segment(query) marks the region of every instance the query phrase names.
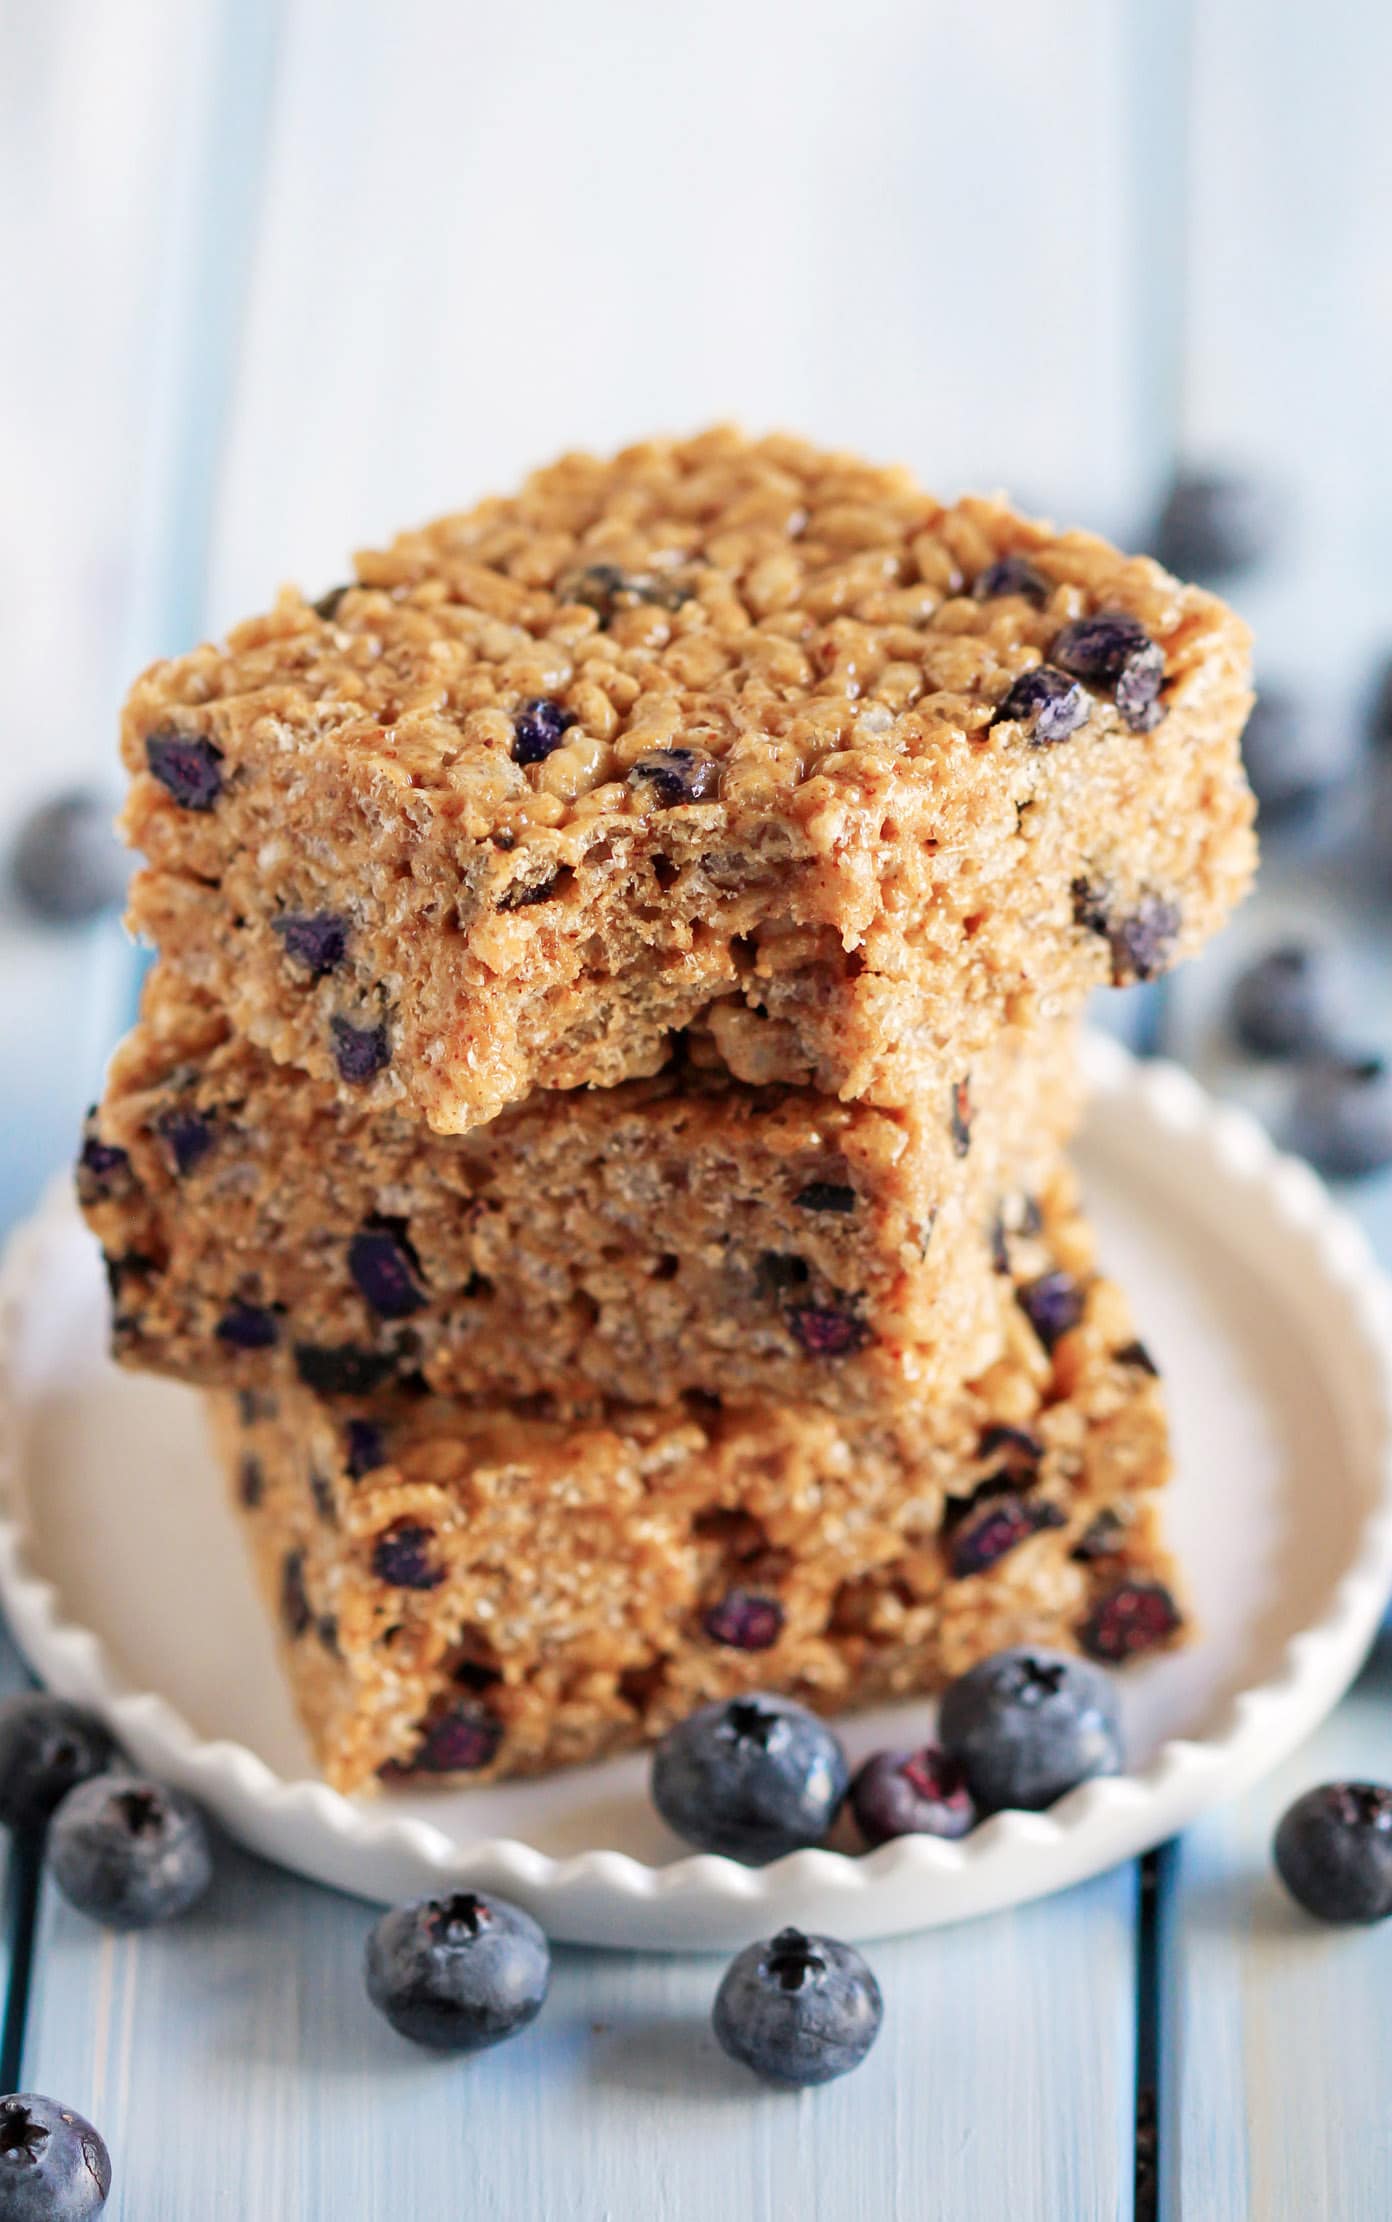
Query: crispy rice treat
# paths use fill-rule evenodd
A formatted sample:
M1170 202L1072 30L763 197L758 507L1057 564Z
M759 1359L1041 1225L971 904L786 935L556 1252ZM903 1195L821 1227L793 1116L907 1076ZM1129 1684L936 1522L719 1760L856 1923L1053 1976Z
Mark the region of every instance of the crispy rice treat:
M1024 1640L1076 1647L1114 1663L1179 1637L1182 1611L1155 1515L1169 1460L1160 1390L1118 1289L1092 1272L1088 1233L1061 1187L1046 1202L1044 1236L1024 1240L1000 1300L1010 1319L1006 1353L977 1381L890 1424L797 1404L721 1405L711 1398L569 1426L409 1398L345 1411L302 1389L220 1391L208 1398L221 1454L283 1642L296 1695L325 1774L340 1789L423 1775L464 1783L586 1760L653 1737L703 1700L756 1688L788 1690L826 1712L933 1687L993 1650Z
M891 1107L940 1094L1002 1025L1073 1010L1097 983L1150 978L1206 941L1245 890L1253 866L1252 808L1237 745L1250 701L1246 629L1219 601L1085 533L1058 533L982 498L943 507L908 476L780 437L751 442L728 430L631 448L608 462L572 454L502 497L359 556L357 580L312 603L287 590L269 614L140 678L124 712L128 836L150 859L133 892L132 923L223 1004L248 1039L376 1110L413 1110L441 1133L464 1132L540 1087L608 1086L661 1069L673 1035L704 1014L733 1073Z
M78 1187L113 1274L117 1352L128 1362L209 1383L267 1385L290 1371L323 1393L366 1392L408 1378L477 1402L546 1399L550 1416L576 1417L614 1400L666 1404L692 1388L861 1409L961 1380L996 1356L1002 1336L996 1278L1076 1119L1079 1092L1072 1023L1054 1020L1024 1038L1008 1033L915 1112L889 1112L783 1087L757 1091L730 1079L699 1038L659 1076L606 1091L545 1092L465 1136L438 1136L398 1108L376 1109L283 1066L231 1034L226 1017L163 966L148 981L141 1024L115 1057L109 1090L79 1159Z

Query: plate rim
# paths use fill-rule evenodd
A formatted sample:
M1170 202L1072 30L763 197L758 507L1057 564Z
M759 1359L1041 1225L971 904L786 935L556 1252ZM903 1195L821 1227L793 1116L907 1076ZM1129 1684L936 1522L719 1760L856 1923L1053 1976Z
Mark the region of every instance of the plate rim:
M204 1800L234 1834L250 1835L264 1854L310 1873L280 1839L301 1821L329 1831L341 1852L421 1869L457 1884L486 1872L491 1886L516 1889L526 1900L577 1903L596 1889L604 1898L673 1909L714 1900L731 1918L791 1896L865 1897L893 1884L977 1875L982 1885L1018 1851L1051 1852L1042 1892L1096 1872L1160 1840L1220 1796L1236 1795L1278 1760L1334 1704L1352 1678L1392 1591L1392 1288L1361 1229L1306 1163L1281 1153L1251 1114L1212 1099L1186 1071L1163 1060L1140 1062L1110 1036L1086 1035L1084 1061L1089 1097L1134 1097L1151 1121L1207 1154L1224 1177L1254 1191L1309 1255L1324 1288L1335 1296L1367 1389L1369 1489L1359 1546L1318 1617L1289 1636L1268 1675L1235 1691L1208 1735L1166 1739L1143 1769L1086 1783L1045 1814L1002 1812L959 1841L907 1836L862 1855L824 1848L798 1851L757 1870L713 1854L685 1854L660 1867L603 1846L556 1857L513 1837L480 1837L462 1845L434 1822L357 1803L311 1776L285 1779L244 1743L201 1737L170 1699L126 1684L97 1633L65 1618L55 1583L28 1561L16 1402L9 1392L14 1328L35 1261L56 1223L74 1211L70 1177L58 1176L34 1213L13 1231L0 1258L0 1600L22 1653L47 1685L98 1710L128 1749L158 1753L160 1770ZM1286 1714L1303 1693L1299 1730L1261 1746L1262 1724ZM987 1905L1020 1902L1040 1892L986 1889L970 1893ZM1086 1839L1110 1835L1121 1848L1089 1865Z

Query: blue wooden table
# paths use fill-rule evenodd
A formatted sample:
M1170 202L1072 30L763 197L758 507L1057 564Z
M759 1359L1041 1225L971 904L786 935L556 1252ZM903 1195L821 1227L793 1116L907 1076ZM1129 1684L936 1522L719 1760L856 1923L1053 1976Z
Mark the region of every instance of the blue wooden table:
M279 576L331 585L348 546L495 484L566 439L599 445L728 413L908 457L935 484L991 483L1126 536L1180 454L1249 463L1285 479L1296 521L1286 553L1240 593L1269 676L1317 690L1327 717L1350 722L1389 632L1392 487L1383 421L1392 355L1392 176L1384 131L1392 14L1347 0L1277 26L1260 0L1001 0L977 9L924 0L715 0L678 21L625 0L490 7L463 0L18 0L0 12L0 178L8 283L25 297L22 339L0 358L7 494L0 526L0 839L29 801L65 779L111 778L114 709L131 670L260 604ZM1297 1789L1339 1770L1392 1778L1392 1652L1306 1749L1257 1791L1148 1861L1016 1914L871 1951L888 2000L884 2039L861 2074L801 2099L754 2089L712 2047L713 1963L562 1951L550 2008L525 2040L468 2066L423 2060L389 2037L360 1992L364 1909L227 1851L212 1898L173 1932L112 1940L78 1919L23 1860L7 1867L0 2088L37 2087L83 2107L111 2141L120 2222L706 2221L1099 2222L1136 2215L1214 2222L1381 2222L1392 2206L1392 1933L1321 1934L1286 1906L1268 1867L1272 1818ZM130 962L112 930L47 931L0 909L0 1223L15 1219L64 1156L124 1013ZM1356 846L1337 825L1325 844L1276 855L1249 937L1307 910L1347 920ZM1129 1023L1203 1064L1223 952ZM1367 975L1369 1029L1392 1035L1384 948ZM1392 1260L1392 1186L1355 1201Z

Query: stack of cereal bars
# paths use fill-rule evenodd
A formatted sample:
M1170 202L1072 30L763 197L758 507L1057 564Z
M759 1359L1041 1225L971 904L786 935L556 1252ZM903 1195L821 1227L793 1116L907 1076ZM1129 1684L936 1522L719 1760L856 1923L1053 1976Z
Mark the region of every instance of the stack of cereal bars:
M108 1259L119 1358L199 1384L322 1771L341 1789L427 1776L460 1782L544 1770L650 1739L704 1700L759 1686L830 1711L925 1689L1013 1641L1045 1641L1118 1662L1179 1637L1183 1614L1156 1518L1169 1455L1159 1386L1120 1289L1099 1273L1065 1151L1079 1114L1076 1019L1090 989L1152 978L1205 943L1245 890L1255 855L1238 739L1250 701L1245 630L1218 601L1083 533L1057 534L988 499L940 505L900 470L725 430L556 463L521 488L359 557L357 579L311 604L290 591L227 640L149 669L126 706L127 831L145 855L132 920L160 953L81 1154L80 1195Z

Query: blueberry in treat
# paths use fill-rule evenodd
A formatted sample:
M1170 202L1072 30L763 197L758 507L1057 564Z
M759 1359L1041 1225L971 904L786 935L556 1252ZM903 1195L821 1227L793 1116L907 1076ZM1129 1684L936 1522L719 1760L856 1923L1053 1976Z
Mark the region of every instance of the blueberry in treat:
M947 1546L949 1570L955 1580L983 1573L1032 1535L1064 1524L1064 1515L1048 1501L1032 1502L991 1482L974 1494L970 1504L951 1525Z
M1146 1345L1138 1339L1134 1339L1116 1350L1113 1355L1117 1363L1137 1370L1152 1377L1159 1378L1159 1369Z
M76 1178L79 1201L86 1205L103 1200L124 1185L130 1170L130 1158L125 1148L103 1142L97 1129L95 1107L88 1113L76 1167Z
M808 1183L793 1196L793 1204L798 1208L819 1213L849 1214L857 1208L857 1193L852 1185L819 1180Z
M1385 1169L1392 1161L1392 1063L1382 1056L1328 1056L1313 1061L1301 1071L1290 1107L1286 1143L1331 1178L1360 1178Z
M984 1660L948 1687L940 1709L939 1734L944 1750L959 1764L978 1807L986 1813L1008 1808L1042 1811L1084 1780L1121 1771L1122 1752L1116 1699L1107 1681L1091 1666L1062 1654L1031 1647L1015 1647Z
M246 1429L261 1420L275 1418L278 1411L278 1403L274 1394L259 1389L239 1388L236 1393L236 1399L240 1424Z
M66 1797L53 1817L48 1842L49 1867L62 1893L76 1909L115 1929L138 1929L173 1919L186 1911L206 1890L213 1871L207 1830L197 1806L180 1792L138 1776L107 1773L85 1782Z
M367 1026L358 1026L336 1014L330 1021L330 1032L336 1066L340 1076L346 1083L363 1085L390 1064L391 1054L387 1025L383 1021Z
M623 610L650 603L674 612L692 597L692 588L670 577L625 572L614 564L597 563L566 574L557 583L556 591L559 601L580 603L597 611L602 630Z
M1013 1479L1032 1478L1041 1463L1044 1453L1043 1441L1030 1429L993 1423L982 1430L978 1442L978 1454L984 1460L998 1461L1002 1470Z
M352 590L352 582L333 587L311 604L314 613L326 622L332 622L337 616L344 597Z
M1137 619L1122 611L1106 611L1068 624L1055 638L1051 651L1054 663L1076 678L1111 689L1124 722L1136 731L1151 731L1164 714L1158 699L1164 676L1164 653Z
M1392 1789L1371 1783L1336 1782L1319 1785L1298 1798L1283 1815L1274 1840L1274 1861L1284 1885L1305 1911L1326 1922L1345 1924L1371 1924L1392 1914Z
M758 1694L707 1705L667 1732L652 1760L651 1789L658 1811L673 1831L698 1848L758 1866L823 1840L846 1794L849 1773L839 1741L816 1716L787 1698Z
M808 1936L790 1926L770 1940L751 1944L733 1959L717 1991L712 2015L714 2032L724 2052L767 2081L790 2088L814 2087L848 2073L863 2061L879 2033L884 2015L879 1985L860 1953L826 1936Z
M647 789L652 793L658 807L663 809L713 799L719 791L720 763L704 752L688 746L650 751L637 758L628 775L630 785Z
M205 736L185 736L173 730L149 734L145 745L147 765L151 773L180 807L192 812L208 812L214 807L223 789L223 752Z
M1331 969L1326 954L1307 943L1291 942L1268 950L1241 973L1232 990L1229 1012L1233 1033L1240 1045L1253 1056L1276 1059L1304 1057L1329 1044L1333 1034Z
M1071 736L1087 721L1092 706L1087 692L1065 673L1044 663L1018 676L990 719L993 726L1009 721L1029 725L1031 742L1036 746L1053 745Z
M862 1836L872 1847L905 1835L924 1834L953 1840L966 1835L976 1823L976 1809L960 1767L939 1748L931 1745L912 1751L886 1751L873 1754L861 1767L850 1785L850 1804Z
M964 1079L954 1085L951 1091L949 1123L954 1154L960 1158L966 1156L970 1148L973 1112L970 1094L969 1080Z
M114 834L112 805L104 795L87 790L74 790L54 797L36 807L23 822L12 851L9 876L19 900L38 917L59 924L93 918L122 904L130 869L129 857Z
M1284 521L1284 505L1279 490L1253 473L1184 468L1177 473L1161 509L1153 537L1155 555L1161 563L1181 577L1213 582L1239 575L1268 559L1278 545Z
M230 1305L219 1320L215 1330L216 1339L232 1349L251 1352L273 1348L279 1340L280 1327L276 1313L268 1307L236 1301Z
M1112 979L1115 986L1151 980L1166 970L1171 962L1182 923L1178 907L1166 899L1150 894L1143 896L1135 909L1113 920L1108 936L1112 957Z
M111 2184L111 2163L107 2145L91 2123L73 2109L36 2093L0 2096L0 2222L85 2222L105 2207Z
M789 1326L794 1338L807 1355L816 1358L837 1358L854 1354L864 1348L872 1338L869 1328L851 1312L836 1306L803 1306L793 1307L789 1313Z
M973 584L972 594L978 601L1008 596L1021 596L1041 607L1047 600L1050 592L1049 582L1022 554L1014 553L997 560L980 573Z
M1126 1531L1125 1524L1114 1509L1104 1508L1093 1518L1069 1554L1075 1562L1085 1564L1116 1555L1124 1542Z
M429 1554L435 1536L432 1529L407 1518L396 1521L376 1539L372 1556L373 1571L379 1579L394 1586L416 1590L428 1590L438 1586L446 1579L444 1569L432 1563Z
M1090 1656L1108 1665L1120 1665L1166 1643L1182 1626L1182 1615L1170 1591L1162 1583L1147 1581L1122 1581L1100 1598L1077 1634L1081 1646Z
M778 1599L735 1587L703 1615L702 1626L712 1641L732 1648L749 1651L765 1650L776 1644L783 1627L783 1609Z
M1078 1325L1084 1309L1084 1293L1072 1275L1058 1268L1018 1287L1016 1299L1046 1351L1051 1353L1060 1339Z
M562 745L565 734L577 721L574 713L549 698L534 698L523 703L513 715L514 735L512 754L514 761L523 766L543 761Z
M157 1129L167 1148L176 1174L181 1177L187 1175L208 1153L214 1142L214 1129L211 1122L192 1111L176 1109L161 1116L157 1123Z
M14 1831L41 1829L63 1798L79 1784L111 1767L116 1757L116 1745L100 1721L92 1713L44 1692L30 1692L0 1702L0 1824Z
M499 1718L485 1706L473 1702L454 1706L430 1723L408 1762L389 1762L381 1771L385 1780L403 1781L418 1773L437 1775L478 1771L491 1763L501 1744L503 1729Z
M419 1285L420 1265L402 1220L383 1219L369 1224L351 1239L348 1255L351 1276L370 1307L380 1317L392 1319L408 1316L422 1308L428 1300Z
M319 1517L328 1526L337 1526L337 1508L331 1481L317 1466L311 1465L308 1476L309 1490Z
M422 1898L390 1910L373 1926L366 1945L365 1976L369 1999L401 2035L419 2044L443 2051L476 2053L516 2035L537 2017L546 1999L550 1976L550 1951L539 1925L521 1909L491 1894L462 1890Z
M323 1346L298 1343L293 1350L297 1375L304 1385L322 1396L369 1396L390 1378L397 1369L397 1360L392 1354L367 1350L355 1345Z
M253 1510L263 1501L265 1486L264 1469L261 1462L254 1454L246 1453L241 1458L238 1468L238 1499L246 1509Z
M349 1419L346 1428L346 1467L350 1478L357 1481L369 1472L384 1466L388 1461L385 1432L379 1423L361 1417Z
M281 1621L287 1635L297 1641L309 1628L313 1615L305 1584L305 1553L296 1548L284 1555L281 1571L280 1602Z
M348 922L341 914L330 912L285 914L272 921L273 930L280 940L287 957L316 980L332 974L344 961L348 943Z

